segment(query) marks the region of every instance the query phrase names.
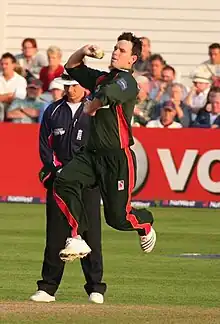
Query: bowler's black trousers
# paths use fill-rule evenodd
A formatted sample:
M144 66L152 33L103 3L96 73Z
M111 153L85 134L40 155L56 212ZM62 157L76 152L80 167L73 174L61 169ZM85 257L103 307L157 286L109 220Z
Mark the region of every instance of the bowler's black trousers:
M73 237L89 229L88 214L85 209L84 202L82 198L82 189L98 184L103 201L105 218L108 225L118 230L125 231L135 230L141 235L148 235L154 220L152 213L145 209L136 209L131 206L131 197L135 182L136 170L136 159L133 151L128 147L124 149L92 151L85 150L75 155L73 160L68 163L57 176L54 183L54 193L57 202L60 208L64 213L72 229L71 233Z
M38 290L46 291L49 295L54 295L58 288L61 281L64 269L65 263L60 260L59 254L60 250L64 248L67 237L71 237L71 230L66 220L66 218L57 205L53 195L53 191L52 188L47 190L46 207L46 218L47 222L46 227L46 245L42 270L42 280L37 281ZM103 266L101 246L101 229L100 206L100 194L98 188L93 189L84 189L82 198L88 218L89 225L87 231L83 233L82 237L88 244L91 247L92 251L88 256L80 260L86 283L84 287L88 295L93 292L97 292L104 294L106 290L106 284L101 282L103 274Z

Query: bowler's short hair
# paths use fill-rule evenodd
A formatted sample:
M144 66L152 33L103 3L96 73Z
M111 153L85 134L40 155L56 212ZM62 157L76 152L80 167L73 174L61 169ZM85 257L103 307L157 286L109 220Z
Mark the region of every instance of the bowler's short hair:
M136 37L135 35L130 32L124 32L118 37L117 41L124 40L129 41L133 44L132 49L132 55L136 55L139 58L141 55L142 48L142 44L140 38Z

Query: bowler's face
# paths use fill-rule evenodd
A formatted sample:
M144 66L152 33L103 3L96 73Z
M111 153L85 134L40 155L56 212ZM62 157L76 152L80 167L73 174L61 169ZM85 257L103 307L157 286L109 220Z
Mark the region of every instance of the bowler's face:
M137 59L137 57L136 55L132 55L132 48L133 44L129 41L123 40L121 40L117 42L112 53L110 65L110 68L125 69L130 69L134 63Z

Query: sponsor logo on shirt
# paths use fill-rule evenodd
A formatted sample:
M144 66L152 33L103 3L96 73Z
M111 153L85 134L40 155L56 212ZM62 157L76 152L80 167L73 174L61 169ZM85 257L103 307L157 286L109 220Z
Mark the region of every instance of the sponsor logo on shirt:
M127 88L127 83L125 79L123 78L122 78L118 80L117 79L116 84L118 84L122 91L126 90Z

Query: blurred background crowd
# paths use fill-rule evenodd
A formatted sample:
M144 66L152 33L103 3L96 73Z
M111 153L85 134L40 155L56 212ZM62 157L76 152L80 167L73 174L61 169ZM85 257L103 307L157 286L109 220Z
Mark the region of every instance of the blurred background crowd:
M177 74L171 62L166 62L166 58L160 54L152 52L151 40L146 37L141 37L142 45L142 55L135 64L133 73L139 87L139 91L132 121L133 127L178 128L185 127L220 128L220 43L211 43L207 49L207 60L198 64L191 73L191 86L181 83L177 78ZM53 80L63 73L64 69L62 62L62 49L56 46L51 46L47 49L47 53L38 52L37 40L33 38L26 38L21 43L21 53L14 54L7 52L2 54L0 62L1 69L0 80L0 121L15 123L40 123L45 110L50 103L61 98L64 94L63 85Z

